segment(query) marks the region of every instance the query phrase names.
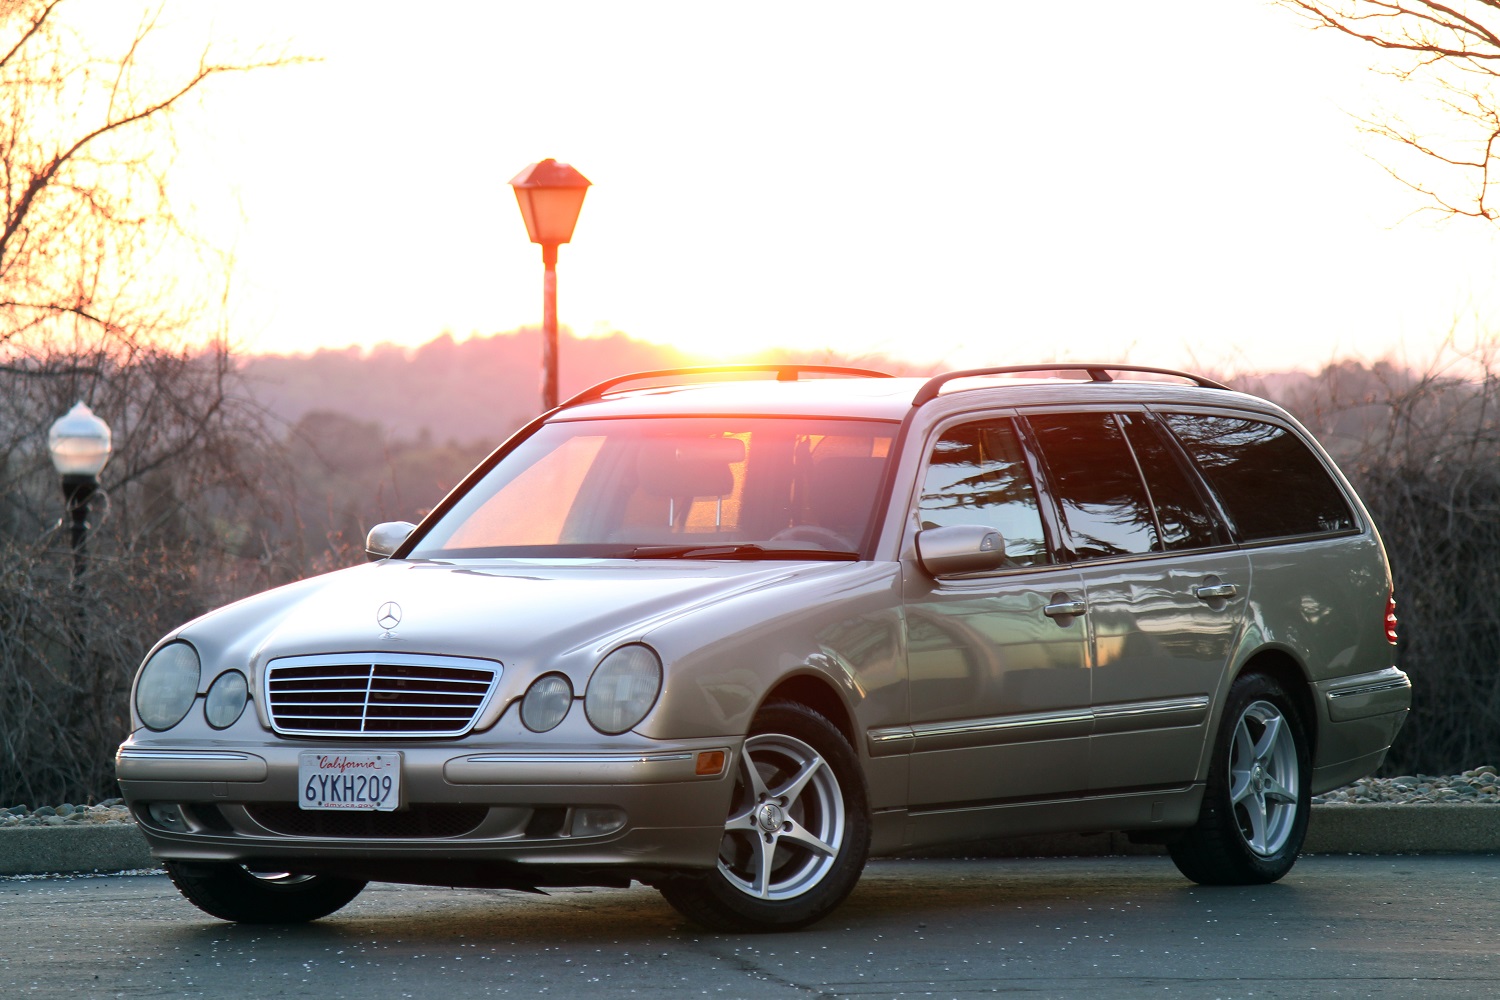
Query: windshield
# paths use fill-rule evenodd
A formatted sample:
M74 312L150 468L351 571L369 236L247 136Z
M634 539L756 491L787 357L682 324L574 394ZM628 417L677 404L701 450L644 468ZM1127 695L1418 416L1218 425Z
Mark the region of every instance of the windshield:
M548 423L508 454L451 508L410 553L411 558L512 557L745 558L854 558L869 533L872 514L897 424L877 421L749 417L654 417Z

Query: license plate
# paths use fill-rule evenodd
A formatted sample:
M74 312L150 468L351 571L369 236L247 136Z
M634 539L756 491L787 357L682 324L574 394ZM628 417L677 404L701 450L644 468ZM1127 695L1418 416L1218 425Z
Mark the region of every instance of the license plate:
M307 751L299 755L299 807L305 810L339 810L394 811L400 803L400 753L324 753Z

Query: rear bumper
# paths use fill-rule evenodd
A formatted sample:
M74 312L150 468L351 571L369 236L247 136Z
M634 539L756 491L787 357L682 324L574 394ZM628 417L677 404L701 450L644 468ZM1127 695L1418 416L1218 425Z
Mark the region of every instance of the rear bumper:
M1378 671L1321 682L1315 685L1325 705L1329 719L1336 723L1407 711L1411 702L1411 683L1407 674L1396 667L1389 667Z
M1316 683L1313 687L1319 716L1311 790L1312 794L1319 794L1344 785L1373 772L1381 765L1410 708L1411 686L1409 677L1398 668L1390 667L1383 670Z

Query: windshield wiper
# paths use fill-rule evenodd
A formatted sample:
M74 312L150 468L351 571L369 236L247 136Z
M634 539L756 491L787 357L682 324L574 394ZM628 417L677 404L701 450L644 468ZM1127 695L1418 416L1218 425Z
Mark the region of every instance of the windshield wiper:
M774 560L807 559L842 561L856 561L859 555L855 552L815 549L768 547L751 543L713 545L652 545L638 546L620 553L619 558L654 559L739 559L750 560L763 559Z

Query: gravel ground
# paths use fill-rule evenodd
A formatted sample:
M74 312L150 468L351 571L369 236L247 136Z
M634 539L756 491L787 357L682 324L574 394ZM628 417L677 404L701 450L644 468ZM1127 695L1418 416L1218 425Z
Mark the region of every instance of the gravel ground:
M1500 776L1493 765L1483 765L1455 775L1447 776L1414 775L1385 778L1367 778L1313 798L1314 804L1339 806L1378 803L1411 804L1500 805ZM133 822L121 799L113 798L94 805L79 806L70 804L32 808L24 804L0 809L0 829L18 827L127 824Z
M1373 803L1482 805L1500 804L1500 778L1494 765L1483 765L1452 776L1409 775L1386 778L1364 778L1352 784L1312 798L1313 804L1350 805Z
M24 804L0 809L0 829L22 826L124 825L133 822L121 798L113 798L94 805L74 805L69 803L53 806L41 806L34 809Z

